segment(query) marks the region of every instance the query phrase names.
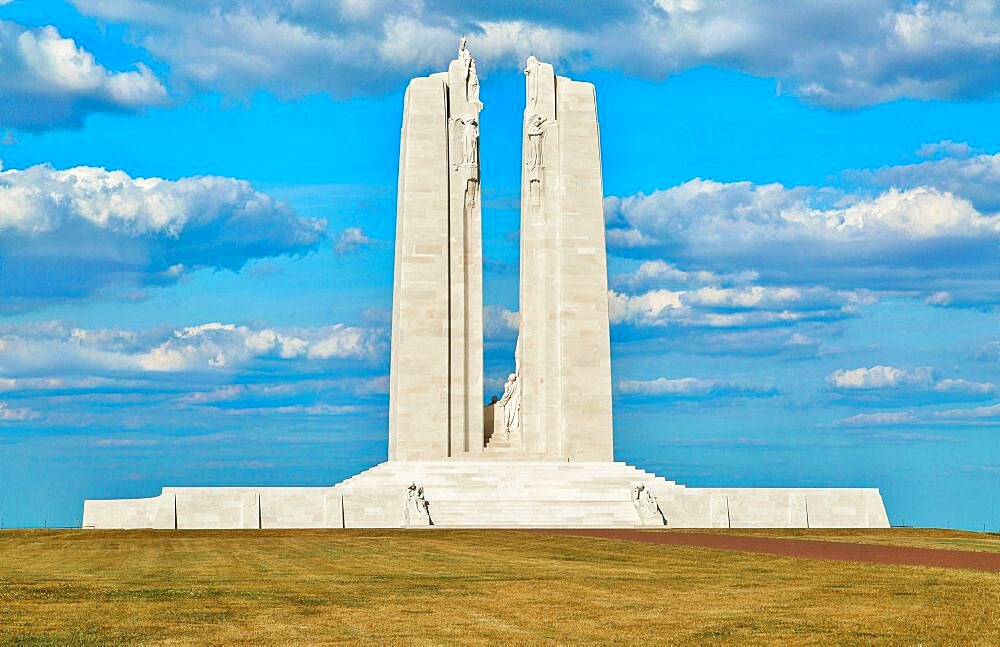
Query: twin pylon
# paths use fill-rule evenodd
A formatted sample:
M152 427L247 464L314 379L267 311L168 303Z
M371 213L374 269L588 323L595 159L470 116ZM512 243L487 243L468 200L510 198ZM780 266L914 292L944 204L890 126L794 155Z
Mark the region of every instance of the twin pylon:
M879 491L871 488L688 488L613 459L609 329L600 150L594 86L554 75L552 66L528 58L523 134L521 237L520 333L513 375L500 402L488 407L493 437L503 424L504 441L487 443L484 428L481 198L479 166L479 84L475 63L463 44L448 71L412 80L407 89L401 139L391 356L389 460L330 487L164 487L159 496L139 499L85 501L82 525L95 528L186 528L529 527L888 527L888 520Z
M390 377L389 460L435 460L466 457L533 458L548 460L612 460L612 423L609 327L600 145L594 85L554 75L553 67L530 56L525 70L526 96L522 142L520 325L519 356L516 366L517 398L505 397L502 406L518 408L514 415L498 415L487 407L487 431L514 421L518 429L502 452L484 452L488 432L484 432L481 194L479 167L479 83L475 62L462 43L447 72L413 79L406 90L401 139Z

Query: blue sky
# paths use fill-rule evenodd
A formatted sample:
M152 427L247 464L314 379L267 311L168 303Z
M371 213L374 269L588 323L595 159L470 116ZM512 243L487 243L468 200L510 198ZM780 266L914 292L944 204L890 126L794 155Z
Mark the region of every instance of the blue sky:
M692 486L880 486L892 523L998 530L1000 521L1000 10L992 2L711 3L687 0L584 3L266 0L261 1L0 0L0 522L6 525L76 525L84 498L151 496L163 485L329 485L386 458L388 336L401 97L408 78L444 68L464 32L481 72L488 397L511 369L517 306L519 160L524 58L532 53L598 88L608 228L616 457Z

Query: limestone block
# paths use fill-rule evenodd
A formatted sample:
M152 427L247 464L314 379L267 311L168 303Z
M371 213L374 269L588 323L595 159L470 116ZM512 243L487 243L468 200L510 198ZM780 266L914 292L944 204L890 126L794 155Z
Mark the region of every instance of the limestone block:
M194 488L164 488L164 494L176 498L176 528L181 529L256 529L260 527L259 495L253 488L227 487L198 487Z
M346 528L398 528L405 526L405 508L406 504L405 487L401 485L391 489L377 485L373 487L363 487L347 489L342 492L344 522Z
M292 487L282 488L259 488L259 495L261 528L330 528L343 527L344 523L341 504L341 496L334 492L332 488L302 487L298 488Z
M858 488L687 488L681 493L661 496L660 500L671 526L753 528L849 528L888 527L889 523L881 497L876 489Z
M134 499L106 500L85 500L82 524L82 528L97 528L128 529L149 528L170 529L174 528L174 497L161 494L157 497Z

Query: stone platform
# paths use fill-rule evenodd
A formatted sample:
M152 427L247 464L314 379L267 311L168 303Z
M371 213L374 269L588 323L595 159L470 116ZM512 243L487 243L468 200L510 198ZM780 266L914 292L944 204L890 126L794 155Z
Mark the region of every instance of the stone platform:
M159 496L144 499L86 500L82 526L92 528L164 528L169 529L270 528L389 528L417 526L439 528L540 528L725 527L852 528L889 527L884 506L878 489L813 488L689 488L621 462L494 461L454 460L446 461L394 461L382 463L331 487L165 487ZM426 517L414 512L411 484L423 489Z

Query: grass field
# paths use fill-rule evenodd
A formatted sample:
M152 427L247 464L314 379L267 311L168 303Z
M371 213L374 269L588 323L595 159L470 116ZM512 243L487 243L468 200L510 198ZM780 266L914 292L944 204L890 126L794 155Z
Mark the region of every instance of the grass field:
M6 531L0 532L0 644L114 644L119 643L310 644L340 642L438 643L729 643L1000 644L1000 575L985 572L815 561L704 549L500 531ZM892 542L971 540L972 550L999 540L995 536L929 531L889 531L847 539Z
M984 533L955 530L910 528L894 528L890 530L854 529L732 529L725 532L737 535L847 542L958 550L990 552L1000 552L1000 533ZM716 532L718 531L692 529L685 532Z

